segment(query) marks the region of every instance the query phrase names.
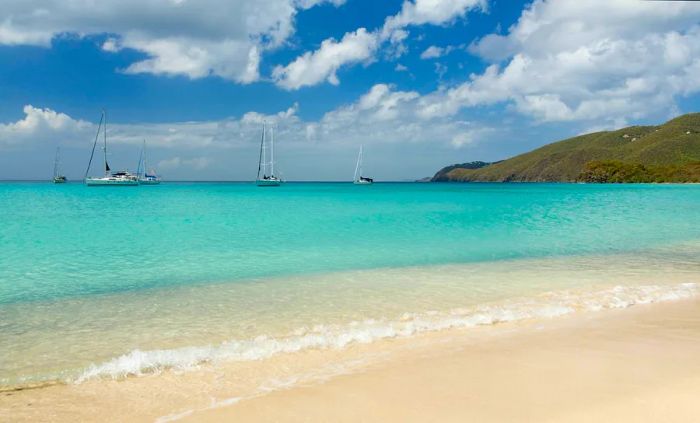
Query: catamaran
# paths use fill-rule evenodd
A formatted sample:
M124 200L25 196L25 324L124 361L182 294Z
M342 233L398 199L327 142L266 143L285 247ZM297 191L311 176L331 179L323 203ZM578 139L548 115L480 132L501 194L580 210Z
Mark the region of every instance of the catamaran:
M267 132L265 123L263 123L262 137L260 151L258 172L256 180L256 185L264 187L279 186L283 180L274 174L274 132L273 127L269 128L270 135L269 144L269 162L267 156L267 139L266 134Z
M361 144L358 156L353 183L360 185L368 185L373 183L373 180L374 179L362 176L363 170L362 171L363 152L363 148Z
M107 124L106 113L103 109L98 128L98 130L94 141L89 163L85 173L84 181L87 186L138 186L139 182L137 176L127 171L123 171L111 172L107 159ZM88 177L95 150L103 124L104 122L104 143L103 148L105 173L103 177Z
M161 181L154 170L152 169L150 174L148 173L146 161L146 142L144 139L141 155L138 166L137 172L139 184L144 185L155 185L160 184ZM143 170L143 175L141 175L141 170Z
M53 181L55 183L66 183L67 179L65 176L60 174L59 167L60 163L59 159L60 153L60 147L56 147L56 152L54 164Z

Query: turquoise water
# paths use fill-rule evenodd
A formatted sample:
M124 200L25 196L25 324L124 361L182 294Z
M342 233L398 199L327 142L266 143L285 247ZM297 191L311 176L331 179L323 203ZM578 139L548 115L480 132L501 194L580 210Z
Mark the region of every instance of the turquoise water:
M383 183L361 187L346 183L288 183L278 188L260 188L248 183L167 183L153 187L89 188L79 184L0 183L0 350L6 354L0 365L0 384L18 384L55 379L75 379L86 373L119 375L150 368L205 361L213 357L248 357L251 350L242 341L267 336L288 340L311 327L320 335L306 346L344 345L346 339L358 341L397 332L395 321L411 321L410 333L417 324L439 328L447 320L414 321L411 313L436 313L505 300L543 292L637 283L684 282L699 282L700 185L465 184ZM632 301L642 302L668 294L645 290L626 293ZM272 355L298 343L255 343ZM131 353L157 349L175 352L137 359ZM224 350L178 350L228 341ZM360 332L342 325L369 320ZM570 308L569 298L556 300ZM116 364L109 361L119 356L127 357Z
M90 189L80 184L57 186L41 183L0 183L0 304L167 286L227 282L282 275L352 269L463 262L631 250L666 243L700 238L700 190L699 186L524 184L378 184L368 187L339 184L291 183L269 190L242 183L176 184L130 189Z

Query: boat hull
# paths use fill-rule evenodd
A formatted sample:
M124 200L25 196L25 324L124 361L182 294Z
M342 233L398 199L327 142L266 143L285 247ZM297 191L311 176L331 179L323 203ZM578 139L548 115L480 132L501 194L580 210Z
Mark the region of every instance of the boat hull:
M66 183L67 181L65 177L56 177L53 179L53 183L58 184Z
M256 181L257 186L265 187L269 187L278 186L281 184L281 181L277 179L262 179Z
M374 183L370 181L359 180L352 182L356 185L371 185Z
M140 180L139 183L141 185L158 185L162 182L159 180Z
M139 184L138 180L124 179L118 179L96 178L86 178L84 183L88 186L138 186Z

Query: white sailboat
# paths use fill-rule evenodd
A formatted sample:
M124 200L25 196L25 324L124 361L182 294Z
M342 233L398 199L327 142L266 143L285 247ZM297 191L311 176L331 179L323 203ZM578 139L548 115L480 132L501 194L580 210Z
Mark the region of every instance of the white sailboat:
M275 175L274 162L274 128L269 128L270 135L269 144L269 162L268 159L267 132L265 123L263 123L263 127L259 159L258 173L256 179L256 185L264 187L279 186L283 180Z
M353 183L359 185L369 185L373 183L373 179L371 178L362 176L363 171L362 167L363 155L363 148L361 144L358 156Z
M138 186L139 182L137 176L127 171L123 171L111 172L107 159L107 126L106 113L103 109L98 129L93 146L89 163L85 175L84 181L87 186ZM95 150L103 124L104 122L104 143L103 148L104 158L105 174L101 177L88 177L89 170L93 159Z
M137 171L138 178L139 184L144 185L156 185L160 184L161 180L153 169L149 173L147 169L146 154L146 141L144 140L140 159ZM141 175L141 170L143 170L143 175Z
M67 179L65 176L60 174L60 170L59 169L60 163L59 159L60 155L60 147L57 147L56 150L54 165L53 179L53 183L66 183Z

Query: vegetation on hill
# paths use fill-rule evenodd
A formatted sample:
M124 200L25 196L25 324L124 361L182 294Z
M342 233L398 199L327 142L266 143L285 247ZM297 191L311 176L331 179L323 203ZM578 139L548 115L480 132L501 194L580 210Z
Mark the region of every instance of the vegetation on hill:
M576 181L599 182L696 182L700 160L700 112L681 116L659 126L634 126L614 131L598 132L579 136L553 143L503 161L476 168L455 165L442 169L433 177L433 181L501 181L572 182Z
M448 166L444 168L439 171L432 177L432 181L442 182L449 181L448 174L454 170L459 169L477 169L482 168L493 163L491 163L480 161L469 162L460 164L456 164Z
M626 163L618 161L593 161L586 164L583 171L579 176L578 180L582 182L597 183L649 183L672 182L700 182L700 162L687 163L683 165L647 166L640 164Z

